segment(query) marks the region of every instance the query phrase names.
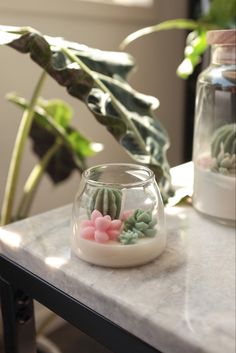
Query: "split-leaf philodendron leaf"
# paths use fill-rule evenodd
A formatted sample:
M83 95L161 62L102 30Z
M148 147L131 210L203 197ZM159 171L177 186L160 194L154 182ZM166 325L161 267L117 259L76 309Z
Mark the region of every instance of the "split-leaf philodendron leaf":
M153 169L160 187L165 202L173 193L170 180L169 166L166 157L166 151L169 146L168 134L154 116L153 111L158 105L158 100L152 97L144 95L134 90L127 82L127 76L134 66L133 58L128 54L120 52L109 52L90 48L84 45L67 41L63 39L46 36L29 27L16 27L0 26L0 44L5 44L23 53L29 53L32 59L60 84L66 87L68 93L84 102L100 124L105 126L108 130L136 162L143 164Z

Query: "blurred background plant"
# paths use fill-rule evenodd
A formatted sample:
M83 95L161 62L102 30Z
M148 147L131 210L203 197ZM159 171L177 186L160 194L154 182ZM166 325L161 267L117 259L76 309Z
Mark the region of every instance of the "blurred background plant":
M86 159L96 153L97 148L97 144L93 144L76 129L71 126L72 114L72 110L67 103L59 99L45 100L39 97L39 89L36 89L37 93L34 95L34 99L29 103L23 98L14 93L8 94L7 99L16 104L23 109L23 115L15 142L9 169L2 209L1 220L1 224L4 225L12 221L22 219L28 216L32 203L40 182L45 172L49 176L52 182L57 185L69 178L74 169L80 174L86 167ZM14 200L25 144L28 137L32 140L32 149L40 161L33 168L25 183L20 201L18 207L14 207ZM40 87L45 77L45 72L39 81Z
M235 28L236 24L236 0L213 0L211 1L202 1L202 7L197 19L189 19L181 18L165 21L155 25L143 28L128 35L122 42L120 46L122 50L126 49L128 45L139 38L145 35L160 31L174 29L178 29L191 30L191 32L187 35L186 44L184 52L184 59L177 69L178 76L185 79L189 77L193 72L195 68L201 61L201 57L205 52L207 48L206 37L207 30L220 29L224 29Z

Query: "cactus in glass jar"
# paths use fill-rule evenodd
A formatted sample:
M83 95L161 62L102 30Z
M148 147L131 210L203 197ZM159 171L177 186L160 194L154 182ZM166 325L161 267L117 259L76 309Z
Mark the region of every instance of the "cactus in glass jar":
M236 171L236 124L226 124L215 131L212 141L211 146L211 154L213 158L212 171L228 175L234 175Z
M92 194L88 209L89 209L89 213L91 213L95 210L96 210L100 211L103 216L108 215L113 219L117 219L119 218L121 209L122 193L120 190L111 188L97 188Z

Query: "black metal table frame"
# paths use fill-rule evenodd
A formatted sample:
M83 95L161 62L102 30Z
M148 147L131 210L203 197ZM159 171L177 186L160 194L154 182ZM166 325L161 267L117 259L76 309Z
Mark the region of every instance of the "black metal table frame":
M5 353L36 353L36 338L34 317L33 298L79 329L102 344L115 353L162 353L146 343L78 301L54 286L2 255L0 255L0 284L1 304L3 320L5 349Z

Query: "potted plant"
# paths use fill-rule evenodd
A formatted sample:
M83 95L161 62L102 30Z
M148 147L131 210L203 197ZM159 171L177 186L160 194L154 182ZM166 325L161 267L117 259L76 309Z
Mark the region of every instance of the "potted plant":
M32 60L42 68L42 73L37 83L29 102L24 98L16 94L10 94L6 97L23 110L23 115L13 151L2 208L1 219L2 225L27 216L39 183L44 173L48 174L52 180L56 184L67 179L73 170L81 172L86 168L86 159L97 151L93 144L71 125L72 112L68 104L57 99L46 101L40 97L41 92L46 76L49 75L66 88L69 94L83 102L99 123L105 126L108 130L134 160L139 163L150 167L154 171L165 202L173 194L166 151L169 146L169 140L166 131L155 117L153 111L159 105L156 98L144 95L134 90L127 82L127 76L134 66L133 58L125 53L105 52L61 39L46 36L31 28L25 27L0 26L0 44L9 46L23 53L29 53ZM32 141L34 151L39 158L39 162L35 167L26 182L21 200L16 212L14 213L15 194L25 143L28 136Z

